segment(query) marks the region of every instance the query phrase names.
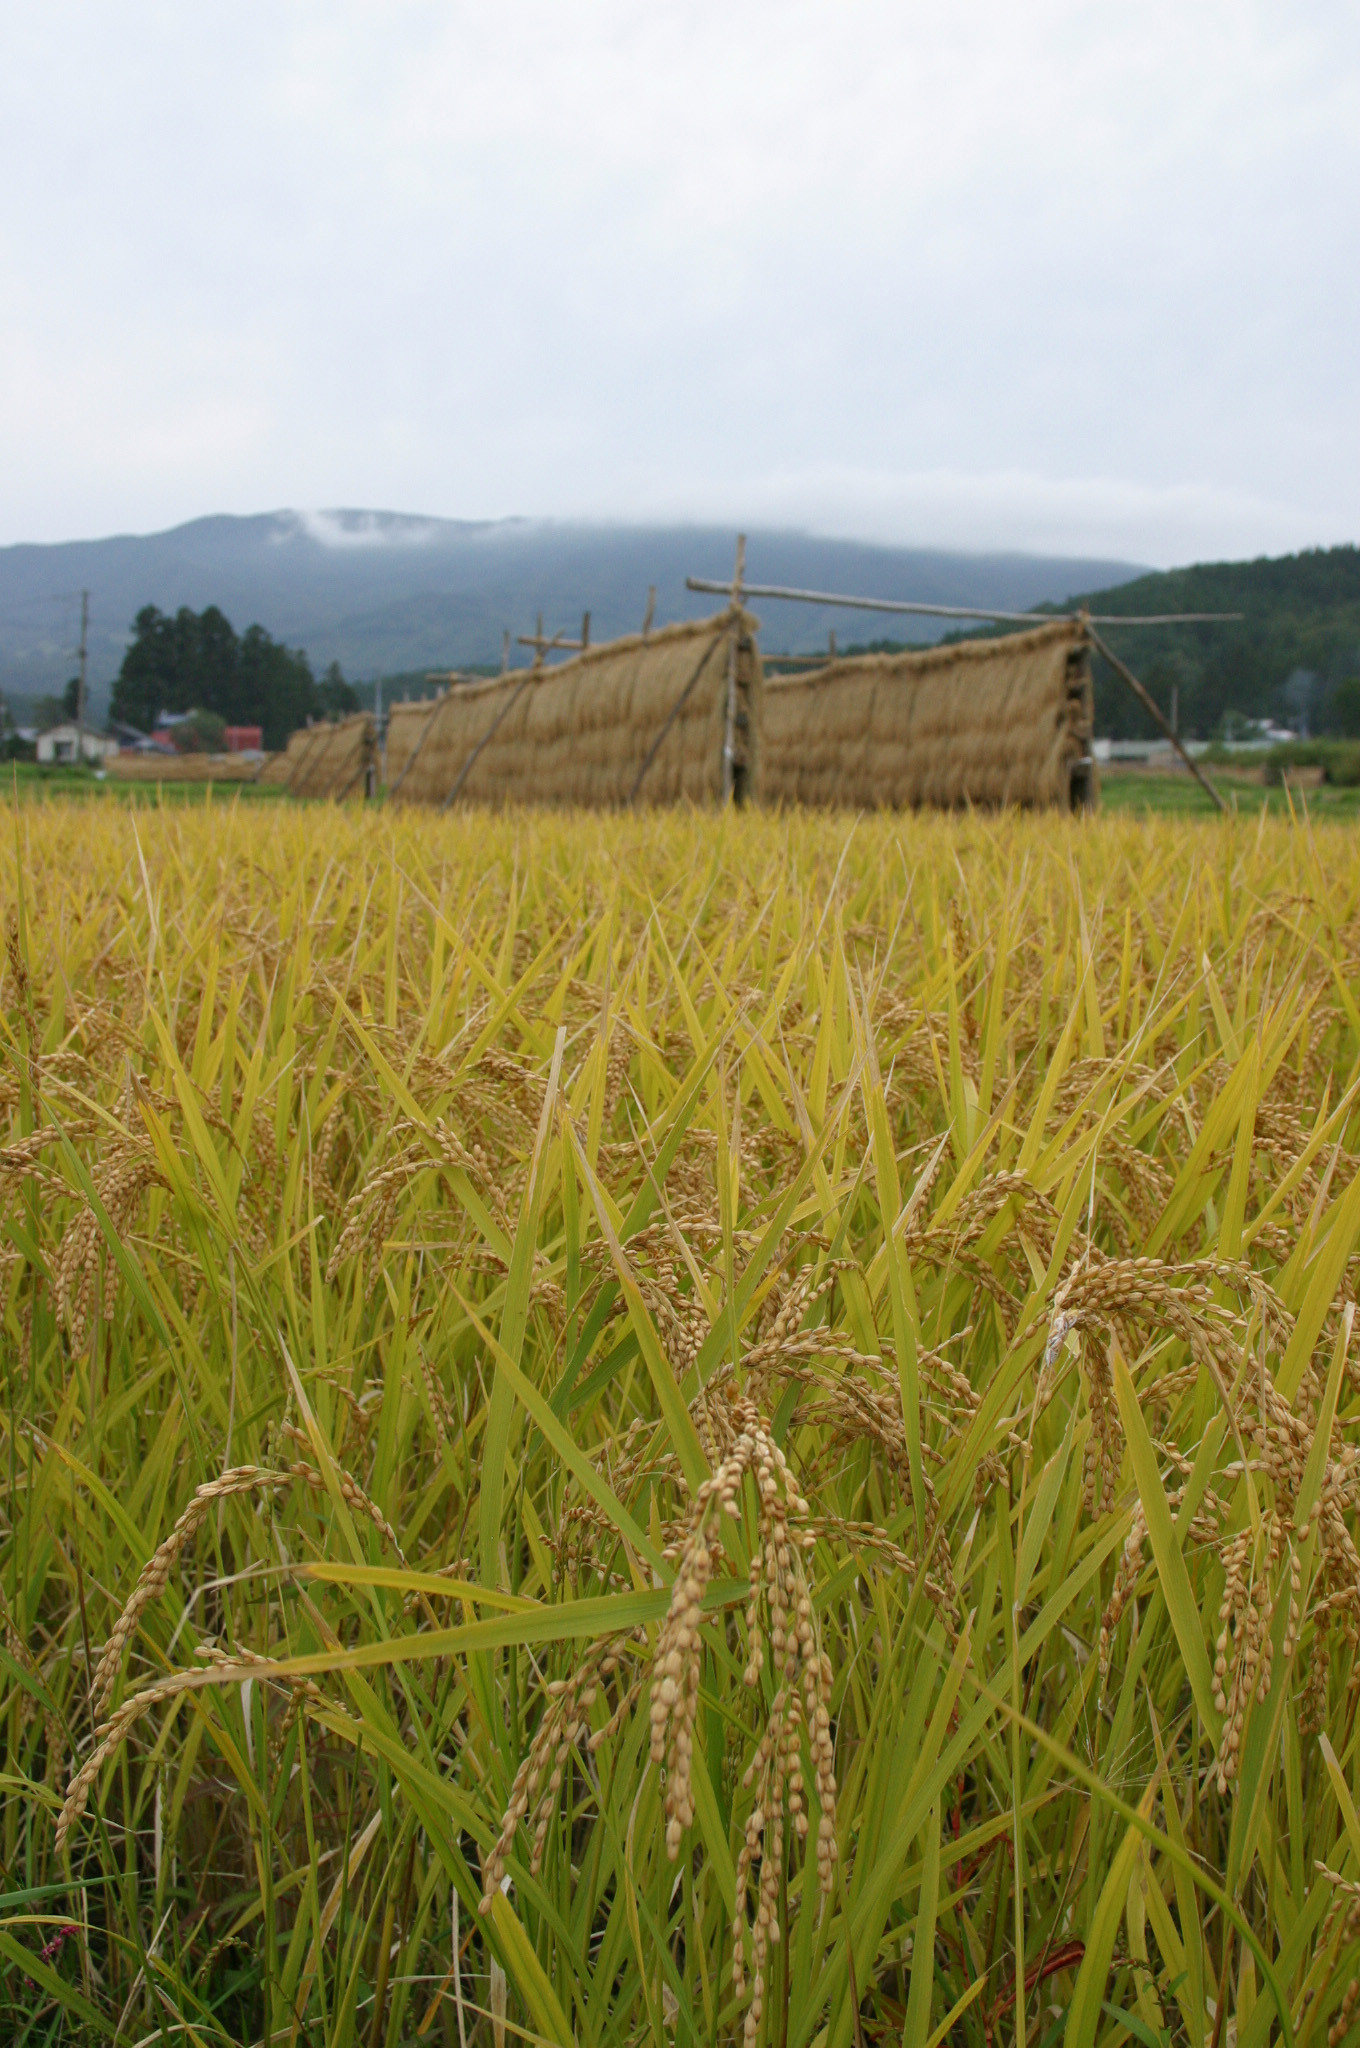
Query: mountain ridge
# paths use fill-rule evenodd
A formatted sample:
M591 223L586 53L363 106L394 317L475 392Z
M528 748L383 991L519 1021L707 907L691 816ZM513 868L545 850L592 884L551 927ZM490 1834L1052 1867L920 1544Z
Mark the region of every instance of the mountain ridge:
M531 633L541 610L546 630L574 633L589 609L596 640L637 628L654 584L657 621L701 615L715 600L685 591L686 573L724 580L731 575L735 530L717 525L453 519L359 508L284 510L248 515L207 514L160 533L0 547L0 689L10 701L58 691L74 668L81 587L91 592L90 663L91 709L102 714L138 609L150 603L165 611L218 604L238 630L257 622L287 645L304 648L317 672L336 659L352 681L499 660L504 632ZM1145 572L1140 565L1100 558L896 547L781 529L749 531L746 562L751 580L1016 609L1065 598L1073 589L1117 584ZM806 606L760 605L768 646L791 650L823 644L831 626L845 639L846 614ZM934 639L943 628L923 619L911 637Z

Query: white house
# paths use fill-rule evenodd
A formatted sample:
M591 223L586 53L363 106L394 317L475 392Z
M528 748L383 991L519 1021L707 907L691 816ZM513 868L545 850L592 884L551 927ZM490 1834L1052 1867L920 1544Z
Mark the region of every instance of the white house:
M39 734L36 743L36 757L39 763L75 763L78 747L82 760L93 765L101 765L105 759L119 751L118 742L87 727L79 729L73 721L59 724Z

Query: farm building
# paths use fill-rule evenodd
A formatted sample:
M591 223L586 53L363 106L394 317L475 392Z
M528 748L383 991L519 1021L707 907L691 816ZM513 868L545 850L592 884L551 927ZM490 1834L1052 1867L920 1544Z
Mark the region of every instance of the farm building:
M320 723L293 732L283 753L269 757L257 778L261 783L279 785L296 797L343 799L364 797L375 792L377 767L376 728L371 714L362 711L335 722Z
M1095 803L1099 789L1091 753L1093 717L1089 638L1080 620L1061 620L1002 638L968 641L916 651L844 657L804 673L768 675L765 679L758 793L764 802L855 808L984 805L1082 809Z
M703 621L678 624L585 649L559 665L507 671L493 679L454 684L435 702L395 704L388 718L386 772L389 794L398 801L450 806L453 802L617 807L631 804L718 803L730 789L739 802L750 792L758 760L762 679L753 618L731 608Z
M37 735L35 750L37 760L43 764L74 763L78 758L88 764L99 766L118 751L118 743L87 726L79 728L73 720L50 727Z

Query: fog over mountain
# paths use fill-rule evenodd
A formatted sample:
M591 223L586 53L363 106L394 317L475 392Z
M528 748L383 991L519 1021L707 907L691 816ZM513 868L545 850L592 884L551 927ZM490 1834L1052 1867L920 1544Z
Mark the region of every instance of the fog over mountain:
M546 630L574 633L588 608L595 640L638 628L653 584L658 621L702 614L720 601L685 591L685 576L731 577L735 535L717 527L429 519L394 513L350 510L205 517L157 534L0 549L0 687L10 699L53 692L74 672L81 588L90 590L90 704L102 712L136 611L148 603L167 611L218 604L239 630L256 621L287 644L304 648L317 671L336 658L352 680L500 659L503 632L530 633L541 610ZM751 580L925 601L1021 609L1134 577L1139 565L1108 560L1006 553L976 554L871 545L790 531L756 530L748 535L747 572ZM843 642L881 630L881 623L806 607L761 605L767 647L793 649L822 643L833 624ZM928 640L939 630L929 621L893 621L894 632Z

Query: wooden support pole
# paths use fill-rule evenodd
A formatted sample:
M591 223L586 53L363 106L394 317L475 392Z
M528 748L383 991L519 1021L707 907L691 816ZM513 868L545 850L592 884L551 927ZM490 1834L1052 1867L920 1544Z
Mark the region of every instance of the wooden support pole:
M84 744L87 701L87 672L89 597L89 590L81 590L81 627L78 657L79 663L77 685L76 724L77 731L76 746L76 766L84 765Z
M554 651L578 652L587 651L580 640L571 640L560 634L551 636L523 635L517 636L517 643L535 649L537 656Z
M735 615L728 632L728 654L723 761L723 777L722 798L724 806L733 800L735 792L735 721L736 715L738 626Z
M517 636L518 644L535 649L535 664L539 663L547 651L585 652L589 646L590 613L586 612L583 617L582 637L574 642L559 632L550 637L543 634L540 613L538 631L534 634Z
M685 586L693 591L787 600L828 606L890 613L1014 623L1036 628L1063 622L1074 623L1082 614L1021 612L895 600L883 600L782 586L747 585L742 582L743 567L739 566L738 588L708 579L687 577ZM1243 614L1213 613L1187 613L1170 615L1096 615L1088 624L1152 626L1164 627L1193 623L1229 622L1240 620ZM739 546L740 563L744 566L744 541Z
M287 793L292 793L304 764L310 766L317 749L318 741L324 740L329 726L323 721L318 726L314 735L307 746L301 749L284 786Z
M444 699L441 697L436 699L434 707L426 720L406 761L388 792L389 802L397 795L415 763L439 715Z
M697 665L674 703L642 762L629 794L628 802L631 806L636 802L643 782L664 741L671 730L698 682L716 646L716 638L705 643Z
M372 766L372 760L366 755L335 796L334 801L339 802L345 799L358 781Z
M463 787L476 761L503 721L520 697L534 675L534 669L538 666L537 661L532 668L524 672L524 679L509 693L506 701L482 737L471 751L451 788L441 804L441 813L449 810Z
M735 789L735 737L736 715L738 620L742 607L745 561L745 534L738 534L733 578L730 592L731 624L729 632L728 666L722 768L722 800L724 805L733 800Z
M1171 742L1193 776L1204 789L1220 812L1227 811L1227 804L1211 781L1188 752L1170 723L1145 687L1127 666L1108 646L1097 632L1088 625L1089 636L1093 645L1132 690Z
M319 727L319 743L308 750L304 760L300 761L288 786L291 792L296 786L301 794L306 796L308 779L324 766L325 760L334 747L334 736L339 729L338 725L325 721Z

